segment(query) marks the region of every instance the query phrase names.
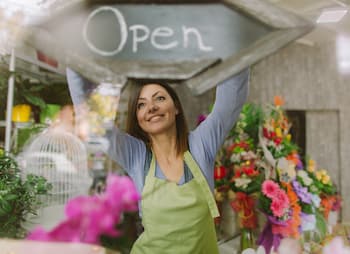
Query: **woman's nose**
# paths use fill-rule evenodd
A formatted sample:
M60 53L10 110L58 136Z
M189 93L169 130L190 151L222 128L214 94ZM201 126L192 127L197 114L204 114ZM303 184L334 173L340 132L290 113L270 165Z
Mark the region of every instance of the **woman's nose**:
M158 106L154 103L152 103L149 108L149 112L152 113L158 110Z

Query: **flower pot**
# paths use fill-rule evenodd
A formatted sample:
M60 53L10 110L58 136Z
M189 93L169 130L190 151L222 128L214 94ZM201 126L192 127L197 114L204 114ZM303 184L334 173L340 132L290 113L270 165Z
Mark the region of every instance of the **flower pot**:
M40 116L40 122L44 124L51 124L54 120L59 112L61 108L61 106L56 104L47 104L45 108L41 111Z
M14 106L12 110L12 121L15 122L29 122L31 114L31 106L26 104L20 104L15 106Z

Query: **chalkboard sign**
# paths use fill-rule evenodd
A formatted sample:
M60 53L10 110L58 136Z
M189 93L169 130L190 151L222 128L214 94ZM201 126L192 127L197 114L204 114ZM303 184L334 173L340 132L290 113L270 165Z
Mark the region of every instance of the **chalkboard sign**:
M224 59L236 53L269 33L272 29L263 24L232 10L221 4L215 4L203 5L194 4L190 5L119 5L97 6L83 12L75 13L68 18L63 19L59 24L49 25L48 29L58 40L63 42L64 46L83 54L98 58L112 58L120 60L185 60L202 58L206 59L219 58Z
M180 81L185 81L195 94L200 94L210 89L220 82L237 73L312 30L313 24L294 14L281 9L266 0L237 0L207 1L191 1L197 3L185 4L147 4L141 0L133 0L131 4L119 4L90 0L87 4L64 12L38 25L40 32L32 32L28 43L76 70L82 73L92 81L97 82L111 81L122 83L128 78L151 78L172 79ZM133 4L139 1L143 4Z

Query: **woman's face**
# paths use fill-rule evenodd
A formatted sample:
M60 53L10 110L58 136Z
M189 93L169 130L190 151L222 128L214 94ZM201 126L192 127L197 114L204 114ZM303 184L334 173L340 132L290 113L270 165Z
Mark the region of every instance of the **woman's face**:
M164 133L172 129L175 130L176 125L175 119L178 112L173 100L166 90L166 89L159 85L155 84L146 84L142 89L139 96L137 103L137 109L136 113L139 126L141 127L143 131L150 135L155 135Z

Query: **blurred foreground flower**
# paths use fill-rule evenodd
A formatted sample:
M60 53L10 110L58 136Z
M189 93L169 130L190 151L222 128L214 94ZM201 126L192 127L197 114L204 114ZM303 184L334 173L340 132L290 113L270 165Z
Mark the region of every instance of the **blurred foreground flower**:
M335 237L332 241L327 244L323 249L322 254L350 254L350 247L344 245L343 239L339 237Z
M27 238L29 240L69 242L79 242L95 244L101 244L101 236L118 237L123 233L117 230L117 226L121 223L124 212L130 212L138 210L137 203L140 197L131 179L125 176L119 176L110 174L107 179L106 191L103 194L91 196L80 196L70 200L66 205L65 210L66 219L50 231L45 231L42 227L38 227L31 232Z

